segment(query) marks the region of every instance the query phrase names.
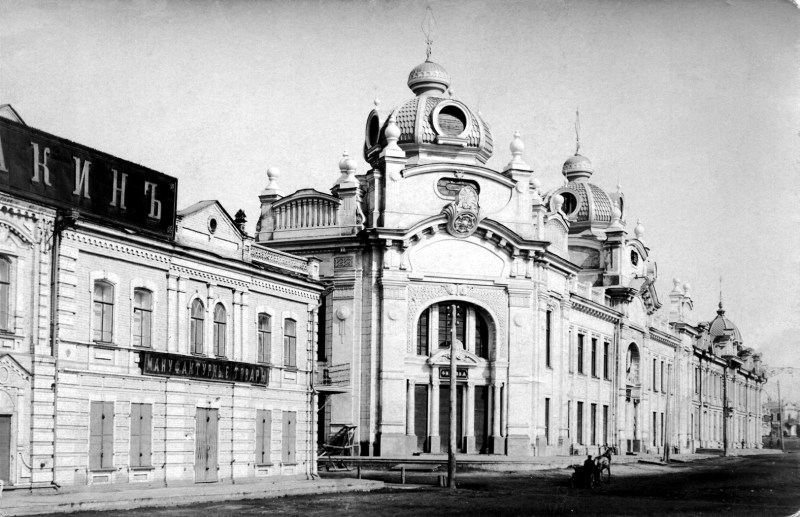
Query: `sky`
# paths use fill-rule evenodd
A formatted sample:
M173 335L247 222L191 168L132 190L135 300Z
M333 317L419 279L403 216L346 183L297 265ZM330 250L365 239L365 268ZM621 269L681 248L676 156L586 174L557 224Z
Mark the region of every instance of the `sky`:
M425 59L425 38L421 26L430 5L434 19L432 58L451 74L453 96L479 111L492 128L496 151L488 166L501 170L511 157L508 145L518 129L525 144L525 157L546 190L562 184L561 165L575 150L574 118L580 108L581 152L594 163L593 182L612 192L619 183L626 197L626 219L631 232L639 218L646 229L644 238L658 264L660 300L667 310L673 277L692 284L695 319L703 322L714 318L721 291L727 316L738 325L746 344L761 352L771 366L800 366L800 8L786 0L670 1L311 1L0 1L0 104L10 103L30 125L179 178L179 209L204 199L219 199L231 214L244 208L253 231L268 167L281 169L280 184L287 193L307 186L327 192L339 175L338 162L346 149L358 161L360 173L367 171L362 154L365 120L377 97L383 108L396 107L413 96L406 84L409 71Z

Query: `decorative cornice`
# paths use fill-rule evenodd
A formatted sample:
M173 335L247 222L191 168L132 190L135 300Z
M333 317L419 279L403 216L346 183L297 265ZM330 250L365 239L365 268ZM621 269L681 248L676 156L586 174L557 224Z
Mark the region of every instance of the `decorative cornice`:
M579 295L572 293L571 296L571 308L602 320L609 322L616 323L622 318L622 314L602 306L590 300L584 298Z

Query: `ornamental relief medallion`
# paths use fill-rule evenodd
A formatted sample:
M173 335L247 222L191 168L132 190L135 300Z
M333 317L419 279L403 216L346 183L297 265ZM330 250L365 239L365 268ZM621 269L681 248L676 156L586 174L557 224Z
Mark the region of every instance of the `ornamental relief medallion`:
M445 207L442 212L448 217L447 231L453 236L459 238L465 238L470 236L477 228L481 218L478 194L476 189L470 185L466 185L460 189L456 195L456 199Z

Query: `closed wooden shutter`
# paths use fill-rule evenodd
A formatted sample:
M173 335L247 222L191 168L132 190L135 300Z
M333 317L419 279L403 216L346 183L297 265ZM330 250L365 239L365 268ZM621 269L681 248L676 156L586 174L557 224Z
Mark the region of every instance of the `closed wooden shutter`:
M296 463L296 412L283 412L282 433L282 462L285 464L292 464Z
M427 442L428 432L428 385L415 385L414 398L415 396L414 407L414 431L416 436L417 450L423 453Z
M152 419L152 404L140 404L140 437L139 450L140 466L146 467L151 465L151 433L152 427L151 423Z
M91 403L90 412L90 428L89 467L94 470L109 468L113 467L113 441L114 403L96 401Z
M260 465L266 465L271 463L270 453L271 445L271 411L263 410L257 410L256 435L256 463Z
M141 439L141 410L142 404L132 403L131 405L130 420L130 467L137 467L141 466L141 453L140 449Z
M101 468L102 440L102 432L103 428L102 424L103 406L103 402L91 402L90 413L90 433L89 456L89 466L90 470L96 470Z
M102 424L103 432L102 441L101 468L113 468L113 436L114 414L114 402L105 402L103 406Z

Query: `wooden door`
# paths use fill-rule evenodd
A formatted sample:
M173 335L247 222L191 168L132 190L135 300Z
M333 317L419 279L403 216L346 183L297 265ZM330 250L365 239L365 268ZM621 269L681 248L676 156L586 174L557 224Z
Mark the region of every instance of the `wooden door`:
M10 464L11 442L11 415L2 415L0 418L0 477L6 484L10 484Z
M428 385L415 385L414 397L415 397L414 405L415 412L414 417L414 430L416 437L417 451L422 452L426 452L427 439L429 434L428 427Z
M218 410L209 408L198 408L196 418L196 440L195 463L195 476L196 482L210 482L217 481L217 473L218 462L217 455L217 448Z
M489 399L488 390L488 386L475 386L474 397L474 426L475 450L479 453L487 453L488 443L488 405Z
M450 419L449 415L450 397L450 388L449 384L441 384L439 391L440 404L439 405L439 428L441 449L442 453L447 453L449 449ZM464 385L457 385L456 418L456 452L461 452L461 446L463 443L463 403Z

